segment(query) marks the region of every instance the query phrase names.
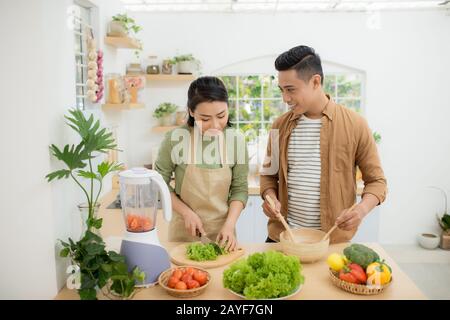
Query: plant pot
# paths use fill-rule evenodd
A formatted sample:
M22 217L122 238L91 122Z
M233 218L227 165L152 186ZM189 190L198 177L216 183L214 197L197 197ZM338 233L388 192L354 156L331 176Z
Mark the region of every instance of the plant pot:
M440 248L446 250L450 250L450 233L448 232L443 232L441 238Z
M162 126L173 126L175 123L175 114L174 113L167 115L160 118L159 119L159 124Z
M107 35L113 37L127 37L128 35L128 33L126 29L121 22L115 21L110 21L108 25L108 30Z
M186 123L187 117L187 112L185 111L180 111L176 113L176 125L180 126Z
M194 74L197 69L197 65L195 61L182 61L177 64L177 69L179 74Z
M438 247L440 242L440 238L438 235L431 233L423 233L418 236L418 241L421 247L423 248L432 250L437 248Z

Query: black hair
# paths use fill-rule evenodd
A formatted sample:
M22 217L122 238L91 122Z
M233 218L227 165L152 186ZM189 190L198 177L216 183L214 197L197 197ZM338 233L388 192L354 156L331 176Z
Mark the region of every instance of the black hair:
M279 55L275 61L275 66L276 70L281 71L289 70L294 69L297 71L297 75L301 80L309 81L313 75L317 74L321 76L321 84L323 85L324 78L320 56L316 53L314 49L307 46L301 45L293 48Z
M216 77L208 76L198 78L191 83L188 90L188 99L187 106L190 111L194 112L198 104L205 102L210 102L219 101L228 103L228 93L226 88L222 80ZM193 128L195 121L188 111L188 117L187 124ZM229 118L228 119L227 126L230 127L231 125Z

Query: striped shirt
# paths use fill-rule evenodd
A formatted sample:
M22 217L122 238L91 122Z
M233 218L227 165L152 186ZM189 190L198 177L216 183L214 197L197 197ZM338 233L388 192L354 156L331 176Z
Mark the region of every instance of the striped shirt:
M321 170L320 141L321 119L310 119L303 115L299 120L297 125L293 130L289 139L288 152L288 215L287 219L289 224L295 227L305 227L317 229L321 229L320 214L320 184Z

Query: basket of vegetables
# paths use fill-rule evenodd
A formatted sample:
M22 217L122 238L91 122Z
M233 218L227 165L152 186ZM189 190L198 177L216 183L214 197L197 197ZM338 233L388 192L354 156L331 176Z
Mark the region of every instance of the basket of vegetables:
M382 293L393 281L391 268L383 261L375 251L361 244L353 244L344 249L343 255L336 253L331 254L327 260L329 267L330 278L334 285L350 293L362 295L373 295Z

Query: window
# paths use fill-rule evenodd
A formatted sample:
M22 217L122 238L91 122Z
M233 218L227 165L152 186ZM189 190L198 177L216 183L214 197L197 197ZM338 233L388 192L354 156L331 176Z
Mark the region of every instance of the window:
M220 76L227 88L229 94L230 108L230 120L236 127L247 133L251 128L254 132L248 134L247 140L254 140L261 130L263 132L270 129L272 122L283 113L287 111L287 106L282 100L281 94L275 75L246 75L244 76ZM337 73L335 74L326 74L324 80L324 89L336 102L361 113L362 103L362 75L355 73Z
M230 110L230 121L238 128L245 132L249 141L253 140L262 132L270 129L273 120L286 111L287 107L282 100L276 77L272 75L250 75L246 76L224 76L220 77L224 82L227 88L229 94Z
M248 145L250 159L250 163L261 163L263 158L267 142L267 134L274 120L288 110L287 105L283 102L280 89L278 87L277 79L275 75L223 75L219 76L224 82L229 94L230 112L230 121L235 128L239 129L245 134ZM337 72L335 73L325 74L324 83L324 91L332 97L334 101L358 112L362 112L362 99L363 77L361 73L351 72Z
M337 103L343 105L360 113L362 112L362 90L363 80L362 74L354 73L338 73L334 74L326 74L324 80L324 88L325 92L329 94Z
M75 55L76 93L76 104L77 108L84 110L88 104L88 100L86 98L87 64L87 38L88 32L92 32L91 21L91 9L77 4L75 4L74 7L74 40Z

